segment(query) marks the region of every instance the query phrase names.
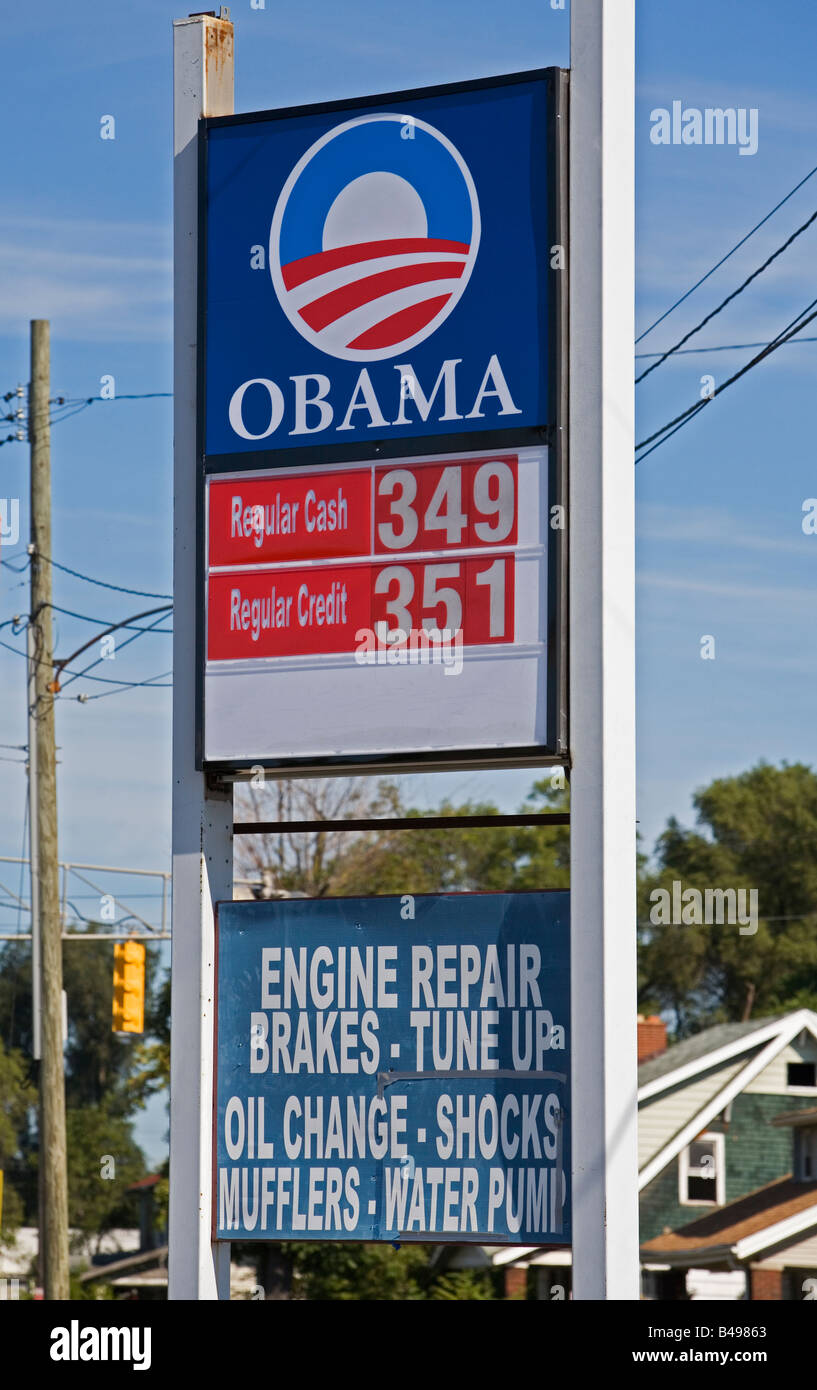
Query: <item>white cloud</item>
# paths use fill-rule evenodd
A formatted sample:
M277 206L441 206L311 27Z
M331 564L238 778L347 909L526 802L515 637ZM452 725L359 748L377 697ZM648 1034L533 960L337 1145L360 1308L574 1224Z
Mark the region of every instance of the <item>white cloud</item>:
M813 609L817 595L815 588L733 583L723 583L704 578L699 579L662 574L655 571L641 571L637 576L637 582L651 589L661 589L692 593L700 593L712 596L733 599L748 604L772 603L776 605L806 604Z
M169 227L151 224L49 218L9 213L0 215L0 263L6 270L0 278L0 330L14 330L34 316L50 318L54 332L64 341L164 341L171 334L172 270Z
M745 518L737 518L734 514L710 508L686 508L670 507L659 504L640 504L637 513L637 537L639 542L650 543L654 541L704 545L711 556L713 546L717 546L718 551L736 550L805 556L810 540L801 531L799 514L794 516L791 536L782 538L748 528Z

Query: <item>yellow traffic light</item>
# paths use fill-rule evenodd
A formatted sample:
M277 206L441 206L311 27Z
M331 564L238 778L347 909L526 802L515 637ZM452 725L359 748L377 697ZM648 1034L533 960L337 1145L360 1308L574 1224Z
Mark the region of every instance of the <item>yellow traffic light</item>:
M113 1010L112 1032L142 1033L144 1029L145 966L145 946L135 941L128 941L114 945Z

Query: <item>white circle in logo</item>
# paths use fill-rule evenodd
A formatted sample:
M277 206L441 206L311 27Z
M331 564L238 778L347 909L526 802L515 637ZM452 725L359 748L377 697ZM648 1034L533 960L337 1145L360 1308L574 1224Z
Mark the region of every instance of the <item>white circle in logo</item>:
M269 246L269 265L274 288L284 314L302 338L330 356L349 361L376 361L391 358L424 341L445 321L460 299L471 276L479 245L482 224L473 177L458 150L440 131L417 118L395 113L378 113L353 119L331 129L312 145L293 168L282 189L272 219ZM471 242L428 238L428 212L417 189L398 173L374 169L349 181L334 198L324 220L320 252L281 265L280 240L289 198L301 175L321 149L349 130L375 122L393 122L425 132L440 144L451 157L464 182L471 209Z

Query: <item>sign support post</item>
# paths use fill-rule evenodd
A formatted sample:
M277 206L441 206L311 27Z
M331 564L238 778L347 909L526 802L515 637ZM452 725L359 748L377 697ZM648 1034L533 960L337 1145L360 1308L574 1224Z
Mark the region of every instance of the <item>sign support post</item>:
M573 0L571 12L570 232L570 651L571 833L572 1053L575 1105L572 1127L573 1179L573 1289L575 1299L638 1299L635 820L633 338L634 233L633 186L634 0Z
M173 879L172 1009L174 1045L171 1051L171 1115L169 1229L169 1297L176 1300L229 1299L230 1245L211 1242L214 949L213 902L232 897L232 794L212 793L195 765L197 526L196 491L197 450L196 445L198 150L198 118L233 113L233 27L227 20L200 15L174 22L174 520Z
M409 663L357 661L360 629L385 648L439 623L482 652L481 677L503 641L528 699L509 730L465 729L458 748L432 747L438 765L465 758L492 765L498 748L535 765L565 757L563 663L552 658L563 633L561 603L531 605L516 597L540 584L547 551L549 594L560 592L561 554L545 529L545 465L564 446L564 418L543 380L566 341L560 296L543 292L546 248L566 241L569 282L569 619L571 794L571 1069L580 1101L571 1121L574 1296L581 1300L638 1298L636 1100L633 341L633 163L634 0L574 0L571 18L569 233L562 231L563 77L552 70L311 108L323 133L304 150L303 111L257 112L233 119L233 30L228 20L200 14L174 24L174 500L173 932L169 1295L173 1299L229 1297L229 1242L212 1244L213 1028L216 992L214 903L232 899L232 795L208 784L208 773L232 776L258 757L267 766L330 773L338 756L362 769L390 757L409 767L429 749L425 725L405 740L371 740L395 705L391 682L372 721L372 683L362 666ZM234 260L241 215L254 230L258 175L277 197L271 225L270 263L275 299L259 297ZM504 285L503 310L477 356L460 348L488 330L478 294L464 291L478 249L482 280ZM496 218L495 148L514 155L523 216ZM332 657L326 736L316 742L316 677ZM418 243L450 258L371 271L377 257L414 255ZM471 112L447 99L478 90L490 142L477 142ZM307 543L319 502L335 538L315 555ZM290 732L291 747L269 741L267 685L275 680L277 724ZM297 466L303 458L335 484L338 495L321 499ZM307 659L311 662L309 727L293 734ZM229 505L227 548L219 475L245 478ZM530 187L532 130L551 182ZM414 194L394 224L392 192L409 173ZM472 704L463 678L447 722L457 728ZM403 383L415 384L425 382L415 420L405 413ZM199 192L205 190L207 261L198 255ZM406 701L419 709L420 675L411 668ZM349 149L366 175L343 183ZM274 497L258 469L276 467ZM210 297L210 269L217 269L220 295ZM239 705L243 743L230 735ZM360 213L370 254L360 256ZM263 123L277 122L276 139L266 139ZM297 656L297 681L283 679ZM355 505L362 532L349 530Z

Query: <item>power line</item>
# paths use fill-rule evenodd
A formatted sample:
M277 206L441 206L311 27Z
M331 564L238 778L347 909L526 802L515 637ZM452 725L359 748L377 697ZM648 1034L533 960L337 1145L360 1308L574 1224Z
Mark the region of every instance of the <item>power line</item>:
M109 583L84 574L59 563L49 557L43 555L39 558L65 573L89 583L117 592L125 593L134 596L173 600L171 594L137 590ZM32 555L27 555L23 558L23 563L19 566L12 564L11 559L0 559L0 564L8 567L15 573L21 574L30 566ZM58 610L67 614L69 610Z
M65 573L89 583L117 592L129 594L134 596L172 600L173 594L161 593L149 591L141 591L99 580L70 568L42 554L40 559Z
M675 355L689 355L749 349L764 347L765 343L761 341L721 345L711 345L694 348L675 349ZM817 336L807 336L790 340L787 345L796 345L802 343L810 343L817 342ZM661 351L655 352L646 352L634 354L636 360L666 355Z
M60 396L52 399L49 403L59 406L68 406L82 403L89 404L104 400L111 402L123 400L131 400L155 398L172 398L173 392L150 392L148 393L118 393L110 397L99 395L85 398L81 397L72 398Z
M741 371L721 385L712 395L706 397L695 403L660 429L635 446L636 452L657 438L671 427L684 420L706 404L752 366L770 351L775 346L779 345L779 341L817 302L816 298L769 343L765 345L764 351L746 365Z
M108 619L103 619L80 614L51 603L47 605L54 611L66 616L101 626L113 626ZM142 632L152 632L166 634L172 633L172 629L156 629L154 625L146 627L138 627L135 623L127 622L117 625L122 628ZM162 613L167 613L171 609L165 608Z
M657 448L681 428L713 399L747 372L788 339L781 334L790 335L799 331L799 327L792 327L798 320L793 320L782 333L768 344L765 349L707 397L695 403L656 432L635 446L636 452L654 440L658 440L647 453L640 455L642 459ZM802 327L817 317L817 311L798 326ZM817 301L815 299L797 318L801 318Z
M801 181L794 186L786 196L739 241L703 276L657 319L635 339L637 344L682 303L734 254L761 227L817 172L817 165Z
M164 688L172 688L172 682L166 682L162 684L155 684L166 676L171 675L173 671L168 671L139 682L126 682L121 684L119 689L88 695L80 695L73 697L61 696L57 698L76 699L81 702L85 703L121 693L125 690L143 687L159 689Z
M140 628L130 637L120 644L119 649L120 652L128 645L139 638L139 636L149 633L155 629L155 625L163 621L167 610L161 610L154 623L144 628ZM65 683L65 688L76 680L80 678L106 658L101 655L80 671L75 673L70 673L72 678ZM76 657L97 639L95 638L84 646L67 659L66 663ZM55 674L57 680L66 667L60 663L55 663ZM108 634L100 633L99 638ZM137 616L149 616L149 614L142 614ZM99 678L89 677L89 679L101 679Z
M49 416L49 424L59 423L85 410L93 401L89 400L76 406L72 409L59 413L55 413Z
M151 392L147 393L123 393L108 397L99 395L85 398L75 398L57 397L48 403L56 406L57 410L50 414L50 423L59 423L83 411L96 402L103 401L110 403L125 400L139 400L161 398L172 398L173 392Z
M652 447L635 462L640 462L680 429L690 419L720 394L801 329L817 317L817 311L810 313L808 318L803 318L817 303L816 298L774 339L760 353L714 391L712 395L695 403L656 432L635 446L636 452L656 440Z
M29 661L28 653L12 646L3 640L0 640L0 646L12 653ZM118 685L123 684L121 681L102 677L88 675L87 679L94 682L112 685ZM33 657L32 659L37 665L49 666L50 664L37 657ZM75 678L84 674L83 672L77 672L67 671L68 675ZM132 684L142 684L147 682L136 682ZM123 648L127 643L122 643ZM135 640L132 638L127 641ZM4 624L0 626L5 626L8 624Z
M741 285L730 294L672 347L641 373L635 380L635 384L639 384L646 377L660 366L671 354L675 352L735 299L793 243L817 218L817 209L791 236L768 257L764 263L745 279Z

